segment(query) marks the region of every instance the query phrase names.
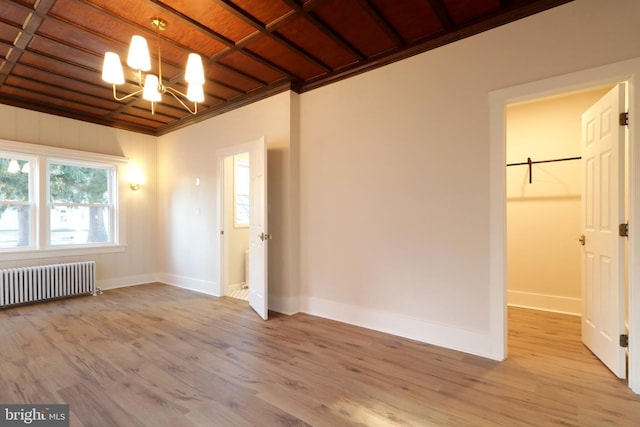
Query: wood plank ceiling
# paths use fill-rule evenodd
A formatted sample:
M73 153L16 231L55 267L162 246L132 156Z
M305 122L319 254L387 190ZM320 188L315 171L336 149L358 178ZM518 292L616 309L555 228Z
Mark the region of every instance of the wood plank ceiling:
M153 135L161 135L196 121L229 111L286 90L301 93L557 6L569 0L83 0L0 0L0 103ZM205 97L197 115L193 116L167 95L151 115L149 102L135 96L122 103L114 100L111 86L101 80L102 61L105 51L117 52L125 63L131 36L138 33L148 40L154 66L151 72L157 73L157 36L149 23L155 16L164 19L169 24L161 39L162 69L165 83L185 92L183 72L188 52L196 52L202 56L206 74ZM124 66L126 83L118 87L120 95L137 90L137 73Z

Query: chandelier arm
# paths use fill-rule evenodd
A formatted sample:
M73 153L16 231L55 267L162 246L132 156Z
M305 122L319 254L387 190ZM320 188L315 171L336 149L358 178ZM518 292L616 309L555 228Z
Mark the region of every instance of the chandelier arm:
M114 99L118 101L122 101L137 95L143 92L143 89L138 90L130 94L126 95L122 97L118 97L117 94L116 84L112 84L113 88L113 93Z
M174 88L168 86L164 89L166 89L166 93L168 93L173 96L176 100L193 115L197 114L197 107L198 103L194 101L194 110L193 110L188 106L185 103L181 98L182 97L186 98L188 96L187 95L180 91ZM181 97L177 96L180 95Z

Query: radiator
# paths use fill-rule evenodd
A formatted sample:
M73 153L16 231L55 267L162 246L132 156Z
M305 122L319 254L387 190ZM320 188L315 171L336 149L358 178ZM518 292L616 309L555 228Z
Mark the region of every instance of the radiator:
M0 308L16 305L71 296L89 294L96 295L95 276L95 261L82 262L3 269L0 272Z

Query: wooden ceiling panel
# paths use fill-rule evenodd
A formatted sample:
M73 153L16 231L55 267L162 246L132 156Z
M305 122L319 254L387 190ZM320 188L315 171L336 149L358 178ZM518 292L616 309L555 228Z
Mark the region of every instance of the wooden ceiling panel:
M111 88L102 82L98 83L88 83L51 73L45 70L29 67L18 63L14 68L12 75L27 78L46 84L62 88L71 88L76 91L102 100L106 99L112 103L112 107L118 105L117 101L109 98L112 92Z
M103 99L74 91L40 82L29 78L13 75L8 77L5 83L6 85L16 87L33 92L37 92L69 101L71 101L78 104L78 109L85 106L99 108L108 111L117 107L117 102Z
M29 16L29 12L28 8L20 7L20 4L12 3L13 2L2 1L0 4L0 22L4 22L6 24L21 27Z
M6 104L154 135L161 135L205 118L220 114L286 90L301 93L443 45L568 2L573 0L36 0L0 0L0 102ZM162 84L186 92L183 74L189 52L196 52L202 56L205 69L205 99L194 116L166 92L152 116L149 103L138 95L122 101L114 100L111 85L100 79L104 53L110 51L120 55L126 82L116 88L119 98L139 90L138 73L125 65L131 36L137 34L146 37L150 49L153 73L158 74L158 37L149 23L154 16L166 20L169 27L161 34Z
M11 49L12 49L12 46L2 43L0 43L0 58L6 58L6 57Z
M265 25L276 21L290 13L293 10L281 0L266 0L258 2L254 0L235 0L233 2L237 8L245 11L250 15L256 18Z
M313 10L323 21L346 39L351 44L367 57L378 55L398 47L388 35L384 31L359 4L357 0L326 0Z
M18 97L23 100L31 102L35 105L44 106L56 106L67 111L76 111L89 116L91 115L101 117L109 113L109 110L83 105L79 106L76 102L50 95L48 91L47 93L37 92L21 87L12 86L5 83L0 89L0 94L7 96Z
M20 27L15 27L8 25L2 25L0 28L0 42L4 43L10 46L13 44L17 37L20 33Z
M393 28L395 28L402 37L405 43L411 43L444 30L443 25L434 11L426 0L403 0L402 2L385 0L373 0L372 2Z
M302 57L294 51L286 47L281 43L269 37L259 37L246 44L246 49L272 62L284 70L292 74L296 80L307 80L323 74L327 71Z
M225 44L214 38L201 27L193 23L200 21L188 19L173 8L163 8L161 2L136 0L91 0L92 4L109 13L113 19L128 21L132 26L137 27L135 32L129 31L129 38L134 34L139 34L147 39L150 51L156 50L156 45L155 41L156 33L150 22L155 18L161 18L167 22L166 30L162 32L163 45L170 45L170 41L183 47L206 56L211 56L227 48ZM63 1L77 2L79 0L56 0Z
M184 110L176 108L175 106L164 103L157 103L155 106L155 113L152 115L150 102L143 100L139 100L131 105L131 108L126 109L126 116L134 116L149 121L157 122L157 125L163 125L184 117ZM110 115L112 117L122 113L118 111Z
M154 120L149 119L128 113L116 113L108 119L124 124L128 123L134 125L156 129L164 125L164 121L160 121ZM129 111L135 111L134 109Z
M81 51L70 46L41 37L35 36L37 37L33 37L28 47L28 51L40 54L41 55L54 56L62 60L68 61L91 70L100 71L102 66L103 58L95 55Z
M229 100L237 97L242 94L239 90L228 86L224 83L209 79L205 84L204 90L206 95L217 98L221 100Z
M333 40L306 18L300 17L284 25L277 30L277 33L282 35L287 41L300 47L308 52L312 52L319 60L328 65L331 69L335 70L357 62L358 58L353 54L346 50Z
M166 4L183 14L187 16L198 17L198 22L219 34L234 42L238 42L248 36L255 31L252 27L244 22L218 2L211 0L202 1L184 0L182 1L167 1Z
M501 6L500 0L443 0L444 3L451 17L456 24L460 24L464 22L484 15L494 11L497 11Z
M71 27L66 23L57 19L53 18L44 21L36 34L42 37L57 41L81 52L94 52L98 55L108 50L115 51L120 53L124 50L122 48L128 41L118 45L119 48L115 50L112 47L112 42L103 38L97 34L83 30L79 30L75 27Z
M87 70L66 62L61 61L26 51L22 55L20 59L20 64L43 70L54 75L64 76L75 80L83 82L101 84L100 76L100 72L90 72Z
M261 63L248 56L243 54L239 51L235 51L221 59L218 62L231 68L251 76L268 84L273 83L284 78L286 76L275 69Z
M245 77L237 73L235 73L224 67L215 67L212 77L215 81L223 83L230 87L238 89L238 92L248 92L258 88L262 85L258 82Z

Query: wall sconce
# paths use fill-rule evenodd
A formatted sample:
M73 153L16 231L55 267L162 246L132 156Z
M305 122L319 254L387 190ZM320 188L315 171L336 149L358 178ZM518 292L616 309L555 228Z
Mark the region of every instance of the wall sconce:
M130 166L130 169L128 175L129 180L130 184L130 188L134 191L139 190L145 181L144 176L140 170L137 166Z

